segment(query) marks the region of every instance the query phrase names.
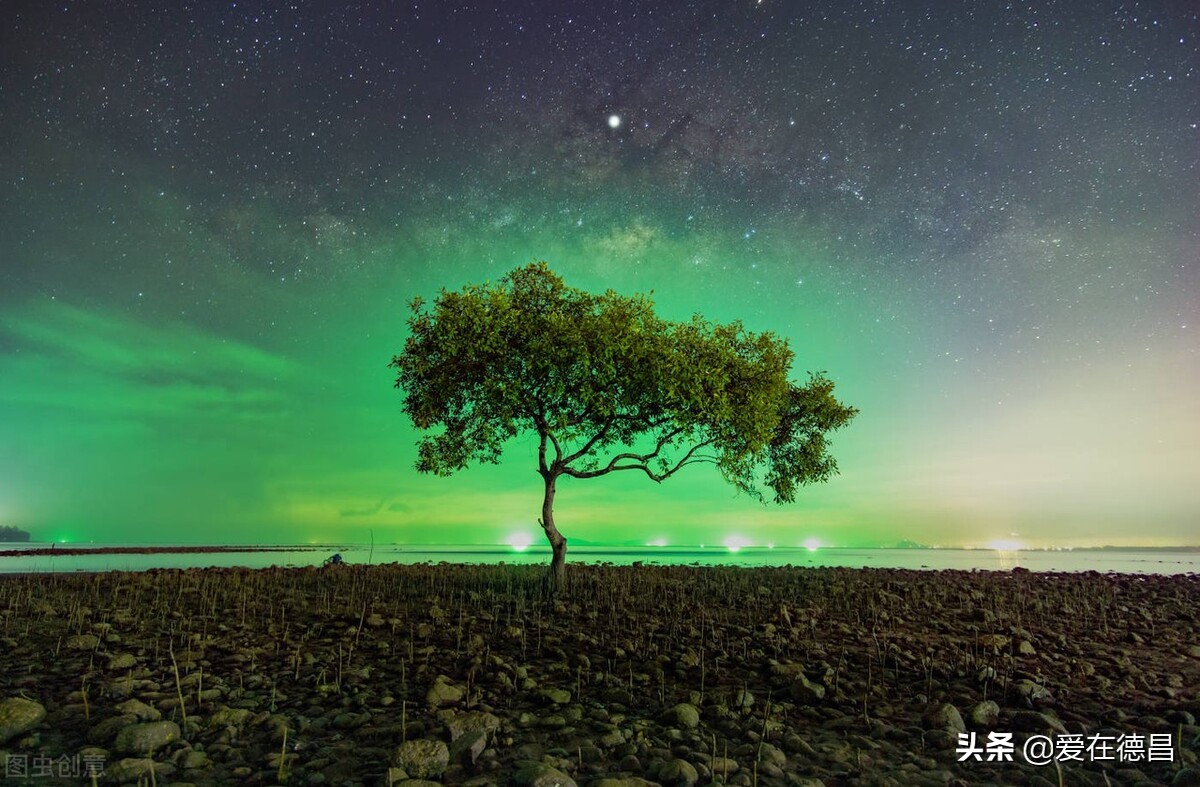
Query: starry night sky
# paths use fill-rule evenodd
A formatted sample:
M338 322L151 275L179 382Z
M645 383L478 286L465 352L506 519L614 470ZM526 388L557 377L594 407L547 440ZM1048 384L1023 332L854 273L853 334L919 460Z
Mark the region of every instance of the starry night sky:
M567 538L698 543L738 535L755 542L986 544L1001 539L1039 545L1198 543L1200 509L1200 11L1188 2L733 2L275 3L25 2L0 7L0 525L18 525L45 539L218 542L376 541L497 543L520 531L540 540L535 441L514 440L505 463L437 480L414 472L415 438L386 362L403 347L410 298L489 279L541 258L578 288L653 292L662 316L734 320L790 338L798 379L824 369L861 415L833 441L843 474L787 507L761 507L699 468L659 486L635 477L561 483L556 519Z

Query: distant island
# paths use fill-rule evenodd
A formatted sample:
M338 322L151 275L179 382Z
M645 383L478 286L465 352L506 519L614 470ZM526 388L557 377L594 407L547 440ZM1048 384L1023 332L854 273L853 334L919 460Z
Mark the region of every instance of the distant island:
M29 533L14 526L5 526L0 528L0 542L30 542L30 535Z

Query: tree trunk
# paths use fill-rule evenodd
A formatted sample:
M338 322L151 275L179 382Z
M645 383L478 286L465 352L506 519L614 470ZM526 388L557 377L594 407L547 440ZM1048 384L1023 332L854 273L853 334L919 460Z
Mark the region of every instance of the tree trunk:
M553 505L555 493L556 477L548 472L545 476L545 490L540 523L552 548L552 559L547 580L551 591L561 587L565 579L565 557L567 549L567 541L556 528L553 517Z

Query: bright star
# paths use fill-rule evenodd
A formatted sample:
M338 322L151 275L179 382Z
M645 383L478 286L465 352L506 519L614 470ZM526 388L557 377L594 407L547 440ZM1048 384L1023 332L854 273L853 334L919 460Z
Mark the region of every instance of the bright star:
M608 123L609 127L613 129L617 129L621 125L622 121L621 117L616 114L611 114L608 119Z

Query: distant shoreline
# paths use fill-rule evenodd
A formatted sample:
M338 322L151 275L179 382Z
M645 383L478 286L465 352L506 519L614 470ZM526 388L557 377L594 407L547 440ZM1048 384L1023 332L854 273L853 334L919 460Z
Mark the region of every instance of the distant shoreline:
M327 547L320 546L128 546L67 547L50 546L27 549L14 549L0 550L0 557L43 556L110 554L192 554L270 552L292 552L321 551Z

